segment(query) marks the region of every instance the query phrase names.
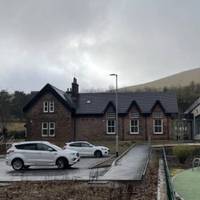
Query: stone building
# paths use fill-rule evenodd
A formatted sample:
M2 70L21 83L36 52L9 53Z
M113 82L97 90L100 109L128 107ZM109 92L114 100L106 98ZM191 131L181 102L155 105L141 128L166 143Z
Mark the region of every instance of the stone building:
M106 92L102 93L79 93L79 86L75 77L72 83L72 88L66 92L59 89L49 84L45 86L38 92L34 96L23 109L26 117L27 139L30 140L47 140L56 143L62 143L73 140L113 140L115 136L115 93ZM132 93L118 93L118 100L119 120L118 127L120 140L168 140L172 138L172 121L178 112L178 110L176 94L171 92L140 92Z

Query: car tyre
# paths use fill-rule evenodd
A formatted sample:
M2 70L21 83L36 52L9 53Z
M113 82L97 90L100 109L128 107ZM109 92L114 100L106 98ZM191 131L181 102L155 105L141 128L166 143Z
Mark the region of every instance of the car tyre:
M64 158L58 158L56 162L56 164L59 170L60 169L64 169L68 167L68 161Z
M12 163L12 168L17 171L22 170L24 167L24 163L22 159L18 158L17 158L13 160Z
M97 158L101 158L102 156L102 152L98 150L96 152L95 150L94 156Z

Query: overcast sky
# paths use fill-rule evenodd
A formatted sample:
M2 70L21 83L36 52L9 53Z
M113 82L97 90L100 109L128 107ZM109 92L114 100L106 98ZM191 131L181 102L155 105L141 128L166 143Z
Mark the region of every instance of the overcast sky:
M81 90L100 88L106 89L110 86L114 86L114 77L109 76L110 73L119 73L119 87L138 84L157 79L178 72L195 68L200 66L200 0L101 0L4 0L0 0L0 89L6 89L10 91L21 90L28 92L32 90L38 90L48 82L61 89L65 90L70 87L73 76L77 77Z

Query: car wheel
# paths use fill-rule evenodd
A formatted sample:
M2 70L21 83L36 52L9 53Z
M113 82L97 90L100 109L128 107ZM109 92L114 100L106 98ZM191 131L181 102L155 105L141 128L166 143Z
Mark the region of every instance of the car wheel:
M56 164L59 170L60 169L64 169L68 167L68 161L64 158L59 158L56 163Z
M98 158L102 157L102 152L98 150L99 151L95 151L95 154L94 154L96 158Z
M18 171L23 169L24 165L23 160L19 158L17 158L12 161L12 166L14 170Z

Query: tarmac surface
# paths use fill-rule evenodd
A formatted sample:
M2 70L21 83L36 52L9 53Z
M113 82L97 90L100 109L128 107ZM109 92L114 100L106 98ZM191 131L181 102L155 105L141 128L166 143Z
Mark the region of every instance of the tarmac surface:
M117 161L115 165L111 165L113 166L105 173L103 177L99 178L102 180L124 181L137 181L142 179L146 166L148 160L149 152L149 146L147 145L136 145L125 154L122 158Z
M105 158L81 158L79 162L72 166L71 168L63 170L57 169L57 167L32 167L26 170L18 171L14 171L11 167L6 165L5 160L5 158L1 158L0 161L0 182L22 181L38 181L59 180L89 180L91 173L95 170L89 169L89 168L106 159L108 159L108 157L103 157ZM105 171L105 168L100 170Z
M14 171L11 167L6 165L5 158L0 158L0 182L23 181L37 181L60 180L83 180L87 181L91 180L112 181L134 181L141 180L147 164L149 153L149 149L148 145L136 145L122 156L117 159L110 168L105 168L89 169L93 166L108 159L108 157L98 158L81 158L80 161L68 169L62 170L57 169L57 167L30 167L29 169L20 171Z

